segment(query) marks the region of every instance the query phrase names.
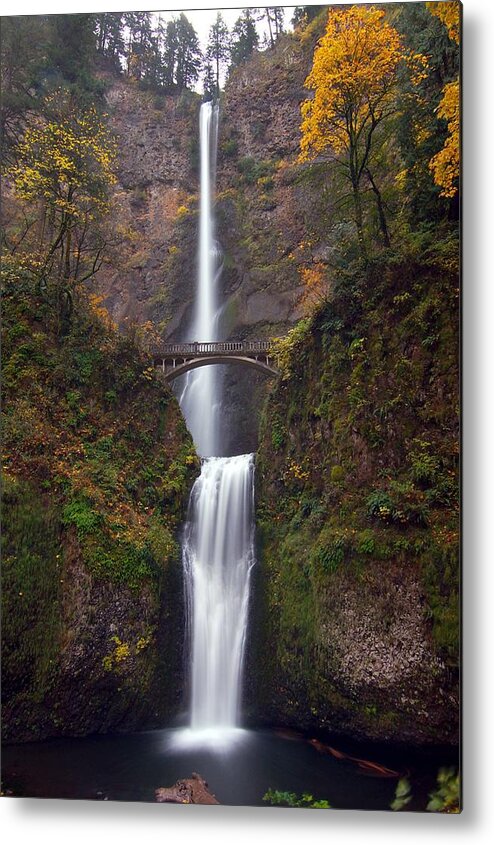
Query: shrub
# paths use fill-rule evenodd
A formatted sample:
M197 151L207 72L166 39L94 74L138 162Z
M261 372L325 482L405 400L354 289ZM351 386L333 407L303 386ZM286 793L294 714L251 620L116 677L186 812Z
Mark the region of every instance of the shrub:
M261 178L271 176L275 169L274 163L270 161L259 161L252 157L244 157L238 161L238 168L243 178L244 183L250 185L255 185Z
M275 419L272 424L271 437L271 441L274 451L279 451L283 446L285 442L286 432L284 426L279 419Z
M348 548L348 541L346 536L342 534L330 537L327 541L325 531L320 536L319 541L313 550L312 559L313 564L322 569L325 574L331 574L335 572L343 562Z
M331 482L336 483L343 481L345 474L342 466L336 465L331 468L330 474Z
M75 525L77 529L78 534L84 536L95 531L101 522L101 515L94 511L91 505L87 500L81 499L77 499L66 505L63 511L63 523L66 525Z
M221 147L221 151L225 157L232 158L236 156L238 152L238 143L237 139L233 138L228 138L222 143Z
M286 791L273 790L269 789L263 797L263 801L267 802L273 806L284 806L297 808L331 809L330 805L327 800L323 799L319 800L315 800L313 796L307 793L303 793L301 797L293 793Z

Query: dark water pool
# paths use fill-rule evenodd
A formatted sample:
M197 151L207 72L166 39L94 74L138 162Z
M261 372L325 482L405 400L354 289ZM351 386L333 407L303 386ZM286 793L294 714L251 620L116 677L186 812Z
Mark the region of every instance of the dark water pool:
M262 799L268 788L298 793L308 792L318 799L327 799L333 808L387 810L393 799L397 780L366 774L354 762L319 751L300 737L288 738L273 731L240 731L233 741L224 747L188 747L185 735L173 730L159 730L129 735L98 736L80 739L58 739L37 743L6 745L2 751L2 788L16 796L153 802L155 788L173 785L177 779L191 776L192 772L199 772L206 780L222 805L266 806ZM394 759L394 766L407 771L414 786L414 809L423 809L429 791L433 788L438 768L446 762L435 755L411 759ZM369 749L361 749L357 756L384 763L375 754L369 758Z

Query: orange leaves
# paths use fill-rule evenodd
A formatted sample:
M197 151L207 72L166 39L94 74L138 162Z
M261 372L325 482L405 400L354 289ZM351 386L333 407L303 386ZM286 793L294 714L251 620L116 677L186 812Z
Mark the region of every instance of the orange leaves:
M429 166L434 178L435 184L442 188L441 195L448 198L453 198L459 190L457 186L460 170L460 84L459 78L446 84L443 91L443 96L437 111L438 116L446 120L448 125L448 136L442 149L431 159ZM431 14L438 17L447 28L449 37L459 45L460 39L460 4L456 2L428 2L427 6Z
M424 65L422 56L411 57L405 48L398 33L385 19L384 12L374 7L363 6L330 10L326 31L314 55L313 67L304 84L315 93L313 97L302 104L302 121L301 159L305 160L329 148L337 155L348 149L352 139L358 138L367 126L380 121L393 109L393 97L398 66L402 62Z
M107 329L112 330L116 329L116 325L111 318L109 313L102 303L104 300L103 296L91 293L89 295L89 303L90 307L93 312Z
M460 3L455 0L451 2L445 2L445 0L441 0L441 2L427 2L426 4L431 14L439 18L446 27L450 38L458 44L460 43Z
M429 165L434 177L434 182L442 188L441 195L450 198L454 197L457 192L457 182L460 170L460 96L459 79L445 85L442 99L438 109L438 116L447 120L449 134L442 149L432 158Z
M326 268L324 264L318 262L308 267L302 267L300 270L300 275L304 286L304 290L301 303L306 313L312 311L314 307L318 305L326 299L328 294L328 277Z

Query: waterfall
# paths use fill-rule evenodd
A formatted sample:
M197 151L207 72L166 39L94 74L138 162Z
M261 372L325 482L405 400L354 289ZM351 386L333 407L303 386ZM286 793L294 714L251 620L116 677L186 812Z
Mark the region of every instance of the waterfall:
M211 728L232 728L238 726L242 669L247 623L250 571L254 561L253 510L253 455L241 455L230 458L211 458L204 461L201 474L192 490L183 551L189 612L191 648L191 728L196 731Z
M211 342L219 339L217 285L220 269L221 252L215 238L213 211L217 146L218 116L218 106L210 102L202 104L200 111L200 215L198 261L198 277L196 311L190 339L202 342ZM216 366L208 366L188 373L179 401L199 454L204 457L219 454L219 416L220 404L218 371Z
M219 430L221 403L221 383L217 366L200 367L188 374L180 401L198 451L203 459L201 473L191 492L183 545L183 562L185 579L190 656L190 727L174 739L180 744L211 744L217 751L239 734L243 660L247 628L250 572L254 562L254 455L217 457L221 452ZM218 118L218 106L205 102L200 112L201 181L198 284L197 307L192 340L213 341L219 338L217 285L220 272L220 250L215 240L213 208Z

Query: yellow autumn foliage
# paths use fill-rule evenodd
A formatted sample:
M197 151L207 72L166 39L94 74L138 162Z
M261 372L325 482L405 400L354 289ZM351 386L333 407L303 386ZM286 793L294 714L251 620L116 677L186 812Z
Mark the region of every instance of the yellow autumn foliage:
M403 62L409 63L417 74L422 74L426 65L426 59L419 54L411 54L405 47L399 34L385 19L385 12L373 6L358 5L350 8L330 9L326 31L315 52L313 66L304 85L314 91L314 97L303 102L302 115L301 160L305 160L330 148L336 155L357 147L360 140L365 144L369 129L393 111L398 66Z
M429 162L429 166L434 178L434 183L441 188L441 195L448 198L453 198L457 193L458 189L457 184L460 172L460 83L458 78L445 85L442 98L437 111L438 116L447 121L448 129L448 135L443 147ZM438 17L447 28L449 37L459 45L460 39L460 2L427 2L427 7L434 16Z
M8 175L12 178L15 190L19 198L27 202L43 201L57 213L76 219L88 215L90 220L94 214L107 210L107 188L116 181L112 168L116 157L116 147L94 107L85 112L60 114L57 120L42 122L27 129L18 148L18 163L10 169Z
M459 45L460 39L460 3L456 0L451 0L451 2L446 2L442 0L439 2L427 2L426 5L429 10L434 16L438 17L447 28L449 37Z
M438 109L438 116L446 120L448 125L448 136L443 147L431 160L429 165L434 177L435 183L442 188L441 192L442 196L451 198L455 196L458 190L456 183L458 179L460 170L460 93L459 78L445 86L442 99Z

